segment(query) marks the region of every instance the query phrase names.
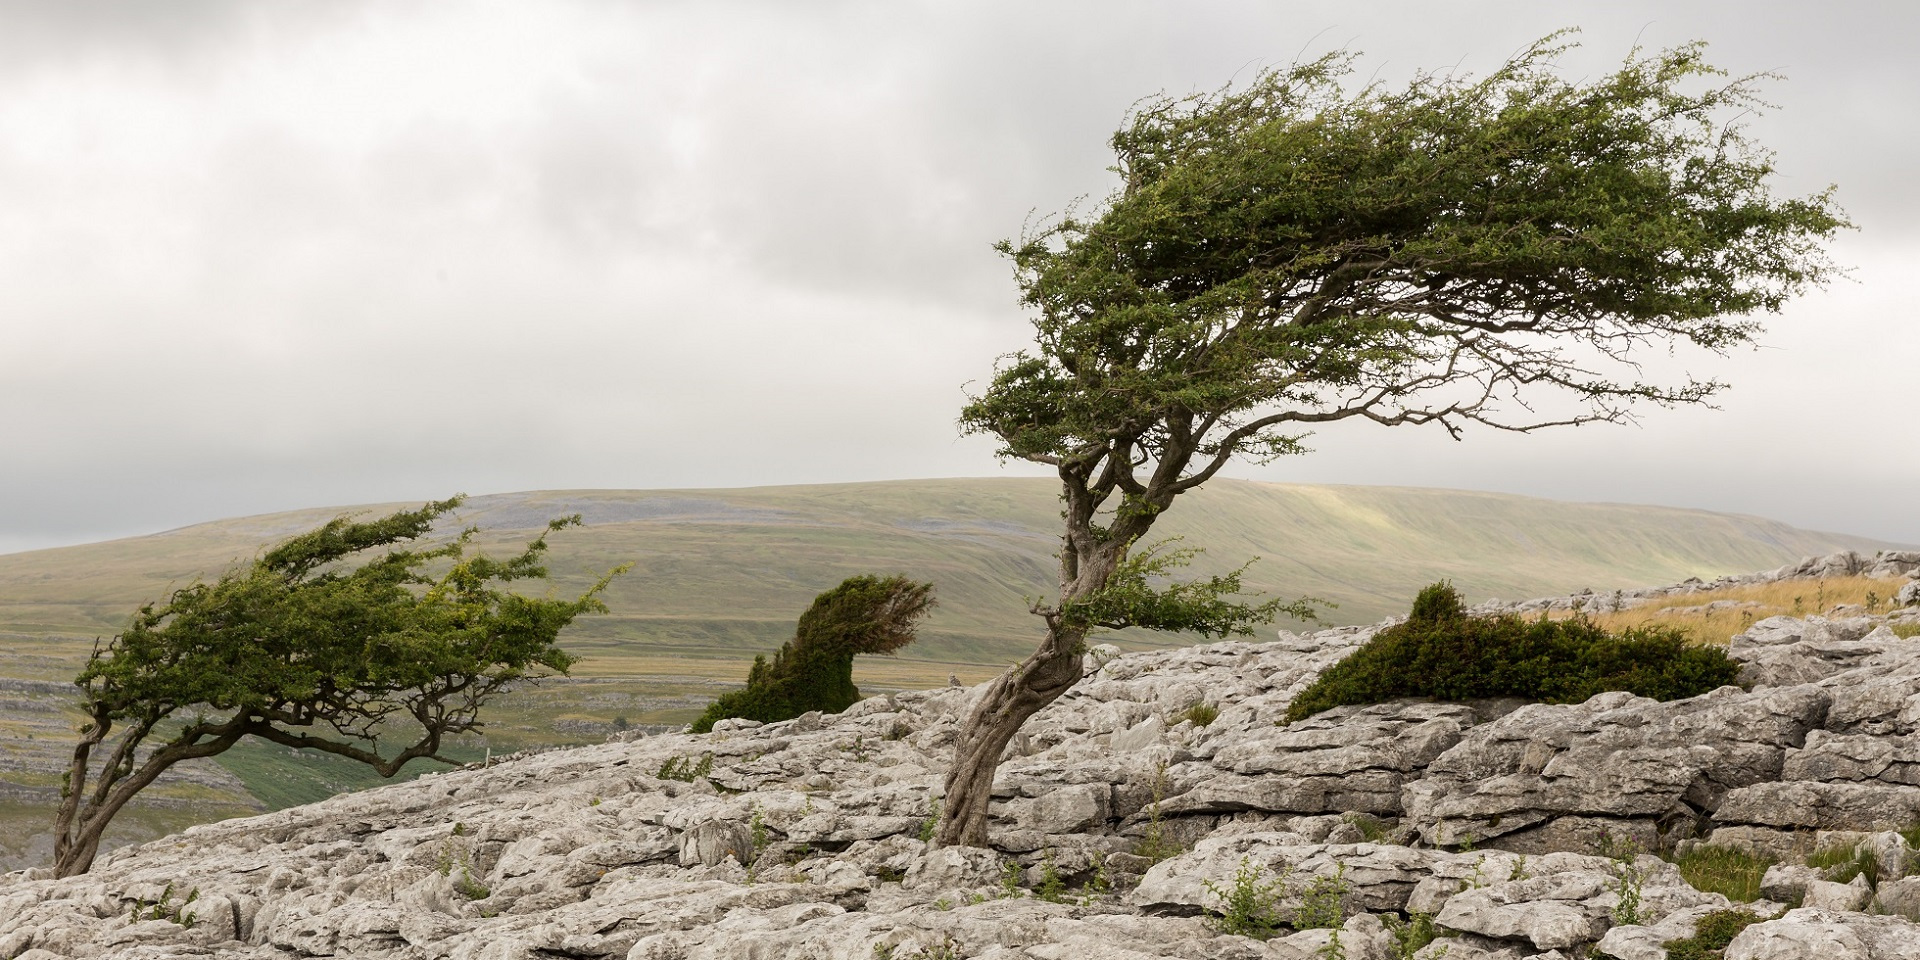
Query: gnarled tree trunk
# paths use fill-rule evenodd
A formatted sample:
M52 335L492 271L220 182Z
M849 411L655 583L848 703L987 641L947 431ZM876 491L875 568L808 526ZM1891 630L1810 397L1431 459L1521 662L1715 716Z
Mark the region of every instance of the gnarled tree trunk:
M995 773L1008 743L1030 717L1057 699L1081 679L1084 631L1052 626L1045 642L1023 662L995 679L960 730L946 784L943 816L935 841L940 846L960 845L982 847L988 844L987 813Z

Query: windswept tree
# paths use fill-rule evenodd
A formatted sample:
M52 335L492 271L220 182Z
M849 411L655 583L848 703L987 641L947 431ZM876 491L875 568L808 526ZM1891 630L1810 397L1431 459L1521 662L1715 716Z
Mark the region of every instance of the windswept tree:
M1639 366L1644 354L1683 346L1721 353L1755 339L1754 319L1832 274L1823 244L1847 224L1828 190L1797 199L1773 195L1771 154L1745 137L1738 119L1759 108L1755 76L1729 80L1705 62L1700 43L1646 57L1636 50L1616 71L1585 82L1562 80L1552 63L1567 48L1559 34L1535 44L1485 77L1422 74L1403 87L1348 84L1354 57L1348 52L1261 74L1239 89L1140 103L1112 139L1120 185L1097 209L1055 217L1001 251L1010 257L1037 336L1033 347L1004 358L988 386L963 409L962 429L998 437L1000 456L1052 466L1061 480L1064 511L1058 598L1035 605L1046 631L1036 651L988 686L955 745L938 843L983 845L993 771L1020 725L1079 681L1088 631L1107 626L1238 633L1281 608L1236 600L1234 578L1168 584L1174 554L1154 554L1143 539L1171 506L1241 456L1260 462L1299 452L1314 426L1348 420L1441 428L1457 439L1470 427L1526 432L1554 426L1631 421L1639 409L1706 403L1723 384L1685 377L1665 383Z
M814 710L838 714L860 698L852 679L852 661L857 654L893 654L914 640L916 624L934 607L933 584L916 582L902 576L880 577L865 575L850 578L818 596L801 616L793 639L782 644L772 661L757 655L750 671L746 688L720 696L691 727L694 733L708 732L719 719L738 718L767 722L789 719Z
M565 673L575 659L555 644L557 634L579 614L606 610L598 596L618 570L610 572L575 599L530 598L502 589L509 581L545 578L546 532L508 560L468 554L472 527L440 546L412 550L398 546L428 536L436 519L459 505L459 496L365 523L342 517L272 548L248 566L176 590L165 603L142 606L124 631L96 651L77 679L87 719L69 765L56 818L55 873L66 877L90 870L108 822L167 769L184 760L218 755L249 735L291 748L316 750L365 763L387 778L419 758L455 764L441 752L447 737L481 728L480 709L492 695L549 673ZM580 522L575 515L549 523L548 533Z

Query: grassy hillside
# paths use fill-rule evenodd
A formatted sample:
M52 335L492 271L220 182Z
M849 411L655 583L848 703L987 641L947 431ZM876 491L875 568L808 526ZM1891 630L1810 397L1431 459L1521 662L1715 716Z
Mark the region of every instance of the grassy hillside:
M986 679L1031 649L1037 628L1025 598L1050 593L1058 520L1055 485L1042 479L957 479L723 490L538 492L475 497L460 512L459 523L482 527L481 544L511 550L557 515L583 513L587 525L555 536L551 562L559 591L579 590L600 571L630 561L635 567L605 595L613 613L581 620L562 639L581 659L571 678L514 693L489 708L487 734L456 746L462 758L551 744L597 742L622 725L690 721L715 694L742 680L752 656L778 647L813 596L853 574L897 572L936 583L940 605L907 656L857 660L856 681L868 690L943 685L951 673L970 683ZM1599 591L1775 567L1804 555L1885 546L1863 538L1808 532L1763 519L1638 506L1564 503L1504 495L1423 489L1277 485L1221 480L1182 500L1160 531L1207 550L1194 572L1219 573L1260 556L1245 579L1252 588L1289 598L1308 594L1337 602L1327 621L1360 624L1402 611L1421 586L1446 576L1474 600L1563 594L1587 586ZM77 712L62 708L63 692L97 638L114 634L139 604L253 557L261 547L347 512L377 513L416 503L308 510L218 521L142 537L0 557L0 800L0 868L44 860L51 799ZM247 742L123 815L120 835L127 840L252 809L293 805L378 782L366 767ZM1192 639L1141 633L1115 638L1124 646L1160 645Z
M635 676L655 660L742 662L779 644L814 595L856 572L896 572L937 582L940 605L911 654L944 680L934 663L1003 664L1029 650L1036 629L1023 597L1048 593L1057 525L1054 485L1043 479L966 479L718 490L544 492L476 497L461 511L461 521L483 527L483 542L503 545L523 539L552 515L582 512L588 526L556 536L552 564L562 591L582 586L594 572L626 561L636 564L606 595L613 614L583 620L567 635L583 676ZM1861 538L1810 532L1755 518L1639 506L1565 503L1504 495L1407 488L1282 485L1220 480L1182 501L1162 524L1163 532L1207 549L1195 572L1219 572L1259 556L1247 579L1254 588L1285 596L1313 595L1336 601L1331 623L1370 622L1401 609L1421 585L1448 576L1473 600L1642 585L1773 567L1803 555L1883 545ZM348 510L377 512L397 505L301 511L220 521L139 538L0 556L0 632L15 635L0 674L62 679L96 636L111 635L137 605L197 576L212 576L266 544ZM1131 643L1166 643L1166 637L1125 637Z

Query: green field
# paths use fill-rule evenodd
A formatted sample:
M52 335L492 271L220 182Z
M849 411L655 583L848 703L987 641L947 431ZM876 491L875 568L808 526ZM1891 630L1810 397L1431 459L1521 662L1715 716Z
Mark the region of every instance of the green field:
M587 525L555 535L551 559L556 591L579 591L605 568L634 564L605 594L611 613L583 619L563 635L563 645L581 657L572 678L513 693L489 709L487 733L459 744L462 758L556 744L599 742L620 724L685 723L722 690L741 681L753 656L777 648L813 597L855 573L896 573L935 582L939 603L916 644L898 658L861 658L855 680L868 691L983 681L1030 650L1038 631L1027 598L1051 593L1058 518L1055 485L1045 479L952 479L722 490L537 492L476 497L460 510L460 523L481 526L480 544L503 551L522 542L553 516L581 512ZM1368 623L1402 611L1420 586L1449 577L1471 600L1599 591L1771 568L1806 555L1891 546L1864 538L1804 531L1765 519L1644 506L1566 503L1506 495L1410 488L1284 485L1218 480L1182 500L1157 531L1206 550L1193 573L1220 573L1259 557L1245 578L1250 588L1289 599L1309 594L1335 602L1327 623ZM262 547L345 512L369 513L417 503L317 509L217 521L143 537L0 556L0 677L68 683L99 637L113 635L138 605L253 557ZM298 757L266 744L247 744L218 760L249 793L170 796L129 822L128 838L261 806L277 808L372 784L377 778L344 760ZM0 712L0 781L40 790L58 772L56 744L78 714ZM33 804L0 810L0 848L23 857ZM1134 648L1191 642L1194 638L1129 632L1109 639Z

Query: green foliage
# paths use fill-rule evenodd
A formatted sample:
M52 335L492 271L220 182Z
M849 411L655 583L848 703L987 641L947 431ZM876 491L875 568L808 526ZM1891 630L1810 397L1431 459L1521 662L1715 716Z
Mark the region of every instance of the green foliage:
M1357 828L1364 842L1375 843L1390 842L1391 832L1386 824L1370 814L1363 812L1350 812L1342 816L1344 820Z
M1350 883L1345 879L1346 864L1338 864L1334 876L1316 876L1301 893L1301 905L1296 912L1292 925L1297 929L1338 929L1345 921L1345 898L1350 890Z
M1413 960L1415 954L1435 940L1441 933L1434 923L1433 914L1414 912L1405 921L1392 914L1382 915L1383 923L1393 941L1393 960Z
M1200 702L1191 706L1180 714L1179 720L1189 722L1198 727L1208 726L1218 717L1219 711L1217 707L1205 702Z
M1132 627L1169 631L1190 631L1206 636L1250 635L1253 627L1284 615L1303 620L1315 620L1322 601L1310 598L1287 602L1275 599L1255 604L1244 603L1242 577L1249 564L1227 574L1194 581L1169 581L1172 572L1189 564L1200 551L1195 548L1168 548L1176 539L1125 551L1104 585L1092 592L1063 600L1056 614L1061 622L1081 631L1094 627L1117 629Z
M745 688L720 696L690 728L693 733L707 733L719 719L734 718L771 722L789 719L814 710L837 714L859 700L859 693L852 680L852 659L858 654L892 654L913 641L915 626L934 606L931 583L917 583L902 577L856 576L819 595L798 622L794 638L781 646L771 662L757 655Z
M1023 872L1018 862L1013 860L1006 860L1001 863L1001 888L1000 899L1018 899L1024 896L1020 883Z
M1851 846L1841 845L1821 848L1808 855L1806 859L1807 865L1823 871L1824 879L1839 883L1849 883L1859 876L1865 875L1870 885L1877 886L1880 871L1877 855L1871 847L1863 843Z
M1048 848L1045 852L1041 868L1041 880L1034 892L1039 899L1054 903L1066 903L1064 878L1059 873L1052 848Z
M1697 891L1719 893L1736 902L1752 902L1760 897L1760 884L1767 868L1777 862L1772 858L1754 855L1735 848L1704 845L1695 846L1684 854L1676 856L1673 861L1684 879Z
M1263 871L1253 865L1250 858L1242 857L1231 885L1222 885L1210 880L1204 881L1204 887L1218 902L1218 927L1224 933L1266 940L1273 936L1282 924L1276 908L1284 885L1281 879L1263 880Z
M1668 960L1721 960L1725 949L1738 934L1748 926L1769 919L1747 910L1732 909L1707 913L1696 922L1694 936L1687 938L1666 941L1663 945L1667 950Z
M1614 860L1613 871L1615 878L1616 903L1612 911L1613 922L1618 925L1634 925L1640 922L1645 872L1637 863L1640 852L1639 845L1629 838L1618 838L1607 836L1602 839L1601 854Z
M769 834L762 809L756 804L752 807L750 819L750 832L751 858L756 860L769 844Z
M934 797L929 800L929 812L927 817L922 820L919 832L919 839L924 843L931 843L934 838L936 829L941 818L942 806L942 800L938 797Z
M190 908L199 898L199 888L191 889L185 898L178 903L174 902L175 884L168 882L157 900L133 899L130 911L130 922L137 923L148 920L165 920L191 930L197 921L197 914Z
M250 564L175 590L165 602L144 604L120 633L95 652L77 678L87 716L57 822L56 867L62 875L87 869L105 823L160 771L184 759L220 754L248 735L287 747L322 751L366 764L387 778L417 757L457 763L440 752L444 737L480 728L479 709L493 695L549 672L564 673L574 660L555 643L557 634L581 613L605 611L599 597L617 569L572 600L520 596L504 588L514 580L545 578L546 533L504 561L469 553L472 527L437 548L402 547L429 535L436 520L460 504L458 497L362 523L343 516L269 549ZM124 729L88 790L92 748L103 743L117 724ZM382 738L412 738L397 751L383 752ZM145 743L164 724L172 736L156 746ZM577 516L552 521L548 533L579 523Z
M1137 855L1143 857L1156 864L1185 852L1182 846L1167 835L1162 819L1162 808L1166 786L1166 762L1164 758L1157 763L1152 784L1152 797L1148 809L1148 821L1144 834L1133 851Z
M1666 387L1598 375L1569 348L1584 341L1596 361L1621 361L1630 344L1679 339L1719 351L1751 340L1758 327L1736 317L1771 310L1832 272L1818 245L1847 224L1826 192L1795 200L1770 195L1771 157L1723 117L1761 106L1752 77L1689 94L1694 79L1715 74L1698 43L1623 63L1614 73L1575 83L1554 74L1559 36L1540 41L1485 77L1422 74L1401 90L1345 84L1356 57L1345 52L1259 74L1239 90L1143 101L1112 139L1121 185L1096 211L1066 214L1001 250L1012 258L1037 327L1039 352L1014 354L962 416L966 427L1001 437L1005 456L1059 463L1082 455L1087 445L1152 435L1143 452L1194 445L1209 466L1216 454L1268 457L1300 452L1303 425L1359 416L1387 423L1503 423L1490 401L1518 390L1561 394L1590 407L1564 421L1623 419L1625 405L1700 401L1720 385L1694 382Z
M697 761L678 755L673 756L664 761L655 774L657 779L690 782L710 776L715 758L711 753L703 753Z
M1690 645L1679 631L1656 628L1634 629L1614 636L1584 617L1530 620L1509 614L1467 617L1457 591L1444 581L1423 590L1407 620L1379 631L1370 641L1323 674L1291 703L1285 718L1290 723L1338 705L1375 703L1403 697L1429 697L1446 700L1516 697L1555 703L1580 702L1603 691L1623 690L1665 701L1697 695L1736 681L1738 665L1720 649Z

